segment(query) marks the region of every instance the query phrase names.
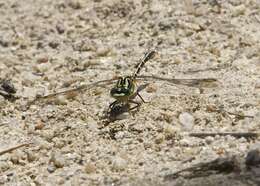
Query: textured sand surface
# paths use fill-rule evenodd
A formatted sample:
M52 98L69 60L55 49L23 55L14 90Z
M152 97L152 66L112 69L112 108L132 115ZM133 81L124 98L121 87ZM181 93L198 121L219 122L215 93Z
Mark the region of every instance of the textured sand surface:
M127 1L111 0L40 0L0 0L0 79L10 79L16 88L18 99L14 102L9 101L0 96L0 151L25 142L32 142L30 146L25 146L0 156L0 184L9 185L257 185L253 175L244 178L234 173L228 174L220 174L190 179L180 177L172 180L164 180L164 176L195 164L212 160L219 157L228 157L235 156L242 162L249 150L260 149L260 138L248 139L229 136L219 136L202 138L190 137L189 132L260 132L260 0L193 0L161 0L131 0ZM74 94L36 102L28 110L25 105L39 95L45 95L56 91L118 76L132 74L138 61L149 48L156 48L158 55L146 64L141 74L172 78L217 78L217 83L203 83L192 87L161 81L141 80L138 85L149 82L149 86L140 93L148 103L143 104L138 112L126 114L119 120L106 124L102 118L109 105L114 100L108 95L112 85L94 88L78 95Z

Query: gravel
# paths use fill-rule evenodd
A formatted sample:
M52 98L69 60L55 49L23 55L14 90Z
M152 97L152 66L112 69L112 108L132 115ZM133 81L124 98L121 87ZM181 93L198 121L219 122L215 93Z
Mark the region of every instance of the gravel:
M259 137L253 139L218 136L202 138L190 137L188 133L205 132L260 132L260 96L259 92L260 52L260 4L259 0L195 1L190 0L182 1L173 0L157 1L147 0L143 1L89 0L27 1L8 0L0 2L0 80L10 80L16 91L14 100L8 100L0 95L0 151L28 142L32 144L0 155L0 183L6 185L181 185L257 185L256 179L249 173L246 179L237 179L235 173L214 175L191 179L181 177L165 182L164 175L216 158L236 156L242 162L249 151L259 149ZM153 60L149 61L141 71L141 75L154 75L162 77L183 79L198 78L214 78L218 81L214 83L205 82L190 86L163 81L151 80L137 80L138 85L150 84L139 93L148 103L141 104L140 110L122 114L110 122L103 118L113 100L108 94L112 85L96 87L82 92L59 96L52 99L33 102L35 97L78 86L133 73L139 60L149 48L156 48L158 53ZM28 109L28 101L33 101Z

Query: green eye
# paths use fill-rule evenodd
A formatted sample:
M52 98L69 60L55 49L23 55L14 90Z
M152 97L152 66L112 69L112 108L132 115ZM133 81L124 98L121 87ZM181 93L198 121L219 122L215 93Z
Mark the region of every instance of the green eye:
M117 87L112 88L111 92L110 90L110 95L115 98L118 99L116 98L128 97L134 94L135 92L134 87L135 89L135 84L133 82L129 77L124 77L126 78L120 78L117 83L116 86Z

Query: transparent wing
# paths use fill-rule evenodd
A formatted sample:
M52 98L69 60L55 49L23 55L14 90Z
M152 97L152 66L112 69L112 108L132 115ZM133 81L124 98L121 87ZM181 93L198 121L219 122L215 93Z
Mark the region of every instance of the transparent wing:
M217 79L213 78L206 78L194 79L182 79L168 78L160 77L152 75L151 76L141 75L142 76L138 76L137 79L152 80L167 81L167 82L179 85L183 85L187 86L200 88L203 87L216 87L217 85Z
M37 101L45 99L50 99L60 95L72 94L70 93L85 91L95 87L100 87L108 85L113 83L117 81L119 79L117 78L112 78L114 79L102 80L92 83L86 85L82 85L74 88L63 90L48 94L42 96L38 96L32 101L28 103L28 107Z

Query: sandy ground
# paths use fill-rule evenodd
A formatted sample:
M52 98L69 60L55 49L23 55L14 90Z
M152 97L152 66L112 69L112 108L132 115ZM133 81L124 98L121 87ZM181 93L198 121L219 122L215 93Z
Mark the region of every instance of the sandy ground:
M131 0L127 1L111 0L55 0L0 0L0 79L10 79L17 90L16 96L20 99L11 102L0 95L0 151L21 144L30 142L33 144L0 155L0 184L9 185L235 185L258 185L251 174L245 178L235 174L220 174L190 179L180 177L168 180L164 179L166 175L198 163L210 161L216 158L236 156L242 162L249 150L260 149L259 137L251 139L222 136L199 138L188 136L194 132L260 132L260 0L254 0L208 0L180 1L174 0ZM113 99L108 95L112 85L94 88L79 95L59 96L51 100L38 101L27 108L26 104L37 96L51 93L56 91L122 75L132 74L139 59L150 48L156 48L158 55L147 63L141 74L172 78L216 78L214 85L206 83L191 87L160 81L140 81L140 83L149 82L149 86L141 92L143 98L149 102L142 105L139 111L126 114L121 119L106 124L102 118Z

